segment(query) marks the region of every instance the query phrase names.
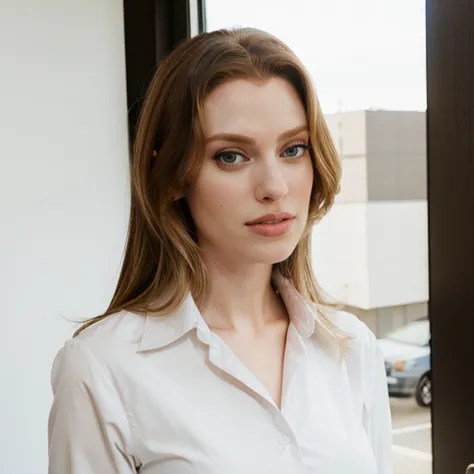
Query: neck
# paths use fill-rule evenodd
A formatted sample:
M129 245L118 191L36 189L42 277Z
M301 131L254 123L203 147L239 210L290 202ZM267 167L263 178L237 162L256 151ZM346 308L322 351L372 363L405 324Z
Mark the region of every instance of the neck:
M209 296L200 311L210 328L216 330L234 332L259 333L270 324L284 320L288 318L284 305L273 289L271 282L272 266L263 264L247 265L231 265L203 257L209 274L210 286Z

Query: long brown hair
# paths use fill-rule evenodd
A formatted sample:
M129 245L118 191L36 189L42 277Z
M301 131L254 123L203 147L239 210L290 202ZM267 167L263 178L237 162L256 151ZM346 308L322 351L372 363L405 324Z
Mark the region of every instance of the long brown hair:
M341 170L339 158L332 141L309 75L294 53L283 43L268 33L253 29L234 29L204 33L181 43L159 66L148 88L139 118L131 163L131 211L126 249L120 277L110 305L104 314L88 321L76 332L75 336L88 326L122 310L144 313L165 314L178 308L190 291L198 305L205 299L209 285L207 273L195 237L195 227L185 200L175 198L185 193L186 185L199 172L203 142L201 123L203 103L209 93L225 81L235 78L259 78L282 77L294 86L305 108L310 138L314 177L307 228L301 240L289 258L275 266L308 301L320 306L325 303L312 272L310 259L311 227L329 211L339 188ZM346 337L322 312L320 321L337 342L345 344Z

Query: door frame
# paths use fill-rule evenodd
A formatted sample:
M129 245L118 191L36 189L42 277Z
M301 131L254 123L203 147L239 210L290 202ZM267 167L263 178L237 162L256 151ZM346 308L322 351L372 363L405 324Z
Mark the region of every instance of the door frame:
M474 63L474 2L470 0L426 0L427 89L427 137L428 183L430 318L431 322L432 352L431 358L433 379L432 430L433 474L465 474L468 463L474 463L474 438L470 433L474 424L474 374L472 370L474 359Z

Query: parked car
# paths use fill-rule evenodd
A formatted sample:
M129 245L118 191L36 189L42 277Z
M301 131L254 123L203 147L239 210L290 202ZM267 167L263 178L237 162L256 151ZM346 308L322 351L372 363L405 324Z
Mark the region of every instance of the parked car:
M423 407L430 406L432 401L430 356L430 326L428 318L425 317L410 323L378 340L379 346L384 356L389 395L393 396L408 395L415 395L416 402Z

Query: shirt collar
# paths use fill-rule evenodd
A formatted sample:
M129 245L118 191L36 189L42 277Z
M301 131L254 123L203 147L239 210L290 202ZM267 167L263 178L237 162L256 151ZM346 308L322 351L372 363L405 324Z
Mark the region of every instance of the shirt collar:
M317 314L317 309L310 304L295 288L292 283L278 272L274 272L273 277L273 282L287 309L291 322L301 337L308 338L314 334Z
M188 295L180 307L173 314L162 316L146 314L143 332L137 351L140 352L162 348L173 343L195 328L208 340L210 330L201 315L191 295ZM275 288L280 295L289 313L291 323L302 338L308 338L314 334L316 319L316 308L312 307L294 287L292 283L276 271L272 278Z

